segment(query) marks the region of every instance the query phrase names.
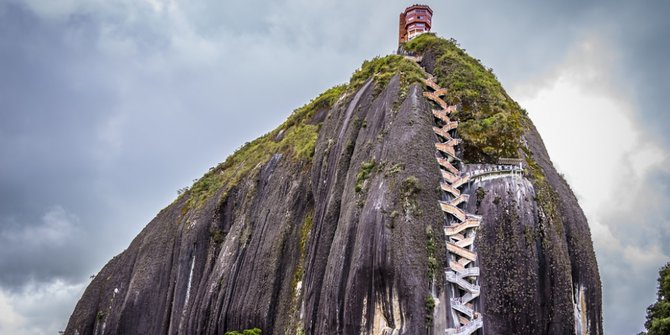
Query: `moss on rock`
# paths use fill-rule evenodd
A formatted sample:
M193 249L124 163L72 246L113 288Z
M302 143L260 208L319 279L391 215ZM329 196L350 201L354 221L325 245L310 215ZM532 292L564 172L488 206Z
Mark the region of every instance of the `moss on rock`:
M401 98L406 95L410 85L421 81L425 76L423 69L415 63L397 55L391 55L383 57L377 57L362 64L361 68L353 74L348 84L336 86L326 91L306 105L294 111L285 122L274 130L244 145L238 149L222 163L215 167L194 183L190 189L181 192L180 196L189 196L184 211L201 206L208 199L220 191L226 192L237 184L245 176L249 176L251 171L267 163L272 156L277 153L288 154L295 158L303 161L310 165L314 154L320 123L314 124L311 121L318 112L331 109L338 100L357 91L370 78L374 79L376 92L381 91L389 82L392 77L399 74L401 85Z
M464 151L464 159L466 163L495 163L499 157L519 157L520 138L523 133L522 120L525 116L523 110L507 94L490 69L486 69L480 62L467 54L458 45L455 40L446 40L431 34L424 34L405 44L404 48L408 51L434 58L432 73L440 86L449 89L445 99L449 104L460 104L458 111L453 114L455 119L459 121L459 136L463 139Z

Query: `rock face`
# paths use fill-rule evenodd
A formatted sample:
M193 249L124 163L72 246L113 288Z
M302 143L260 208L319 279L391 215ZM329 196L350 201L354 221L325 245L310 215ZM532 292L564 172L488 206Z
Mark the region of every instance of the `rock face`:
M216 168L154 218L124 252L112 259L89 285L70 318L65 334L216 334L257 327L267 334L443 334L449 323L445 307L449 294L445 289L444 268L447 263L445 238L441 232L446 216L438 207L440 171L436 162L431 104L423 96L424 87L413 77L423 70L397 55L366 63L347 86L338 90L327 104L318 99L280 128L243 148L225 163ZM587 222L570 188L555 170L534 127L526 119L521 140L543 179L531 176L474 181L464 191L472 196L466 210L484 216L477 238L482 294L478 308L485 317L484 334L601 334L600 284ZM290 145L305 128L314 139L306 145L308 154ZM465 169L477 169L477 162L467 162ZM424 68L432 72L429 54Z

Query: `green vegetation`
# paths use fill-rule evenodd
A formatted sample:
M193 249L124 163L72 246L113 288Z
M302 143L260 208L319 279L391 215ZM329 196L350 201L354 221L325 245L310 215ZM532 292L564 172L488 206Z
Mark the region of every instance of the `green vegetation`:
M540 208L547 218L549 222L559 234L563 234L563 225L561 217L558 210L558 196L547 180L541 167L533 158L532 152L526 147L522 147L525 154L526 163L525 174L532 179L536 194L535 195L535 201L539 204Z
M534 231L530 226L525 226L524 229L524 233L525 239L527 246L532 246L536 239Z
M290 155L296 159L311 162L316 143L319 125L309 124L309 120L320 110L330 108L346 90L346 86L341 85L331 88L306 105L298 109L278 128L262 136L238 149L222 163L213 168L192 186L185 194L189 196L186 209L197 207L203 204L206 199L225 186L224 192L235 186L243 177L248 175L252 170L267 162L273 154L280 153ZM283 131L283 138L278 141L274 141L278 134Z
M216 227L210 230L210 237L213 243L218 246L219 245L225 240L226 235L223 230L218 227Z
M388 177L396 174L404 170L404 165L402 164L397 163L389 166L388 165L386 169L385 167L384 173L385 177Z
M362 67L353 74L349 83L331 88L306 105L294 111L292 115L281 125L276 129L244 145L238 149L222 163L213 168L189 188L183 188L178 191L180 196L187 196L187 204L183 208L183 212L199 207L219 190L225 193L237 184L254 170L269 161L273 154L281 153L311 164L315 149L320 124L314 124L310 122L316 113L323 110L332 108L339 99L347 94L351 94L360 88L368 78L372 77L375 82L375 92L380 92L388 83L394 75L399 74L401 83L401 96L405 96L411 83L419 82L424 77L423 70L415 63L397 55L383 56L363 63Z
M657 302L647 308L647 313L645 327L647 331L639 334L642 335L663 335L670 334L670 263L667 264L659 270Z
M426 317L426 322L429 326L432 325L434 309L435 307L435 301L433 297L429 295L425 297L425 310L426 314L425 319Z
M359 171L356 176L356 182L355 191L358 193L362 191L365 185L365 181L369 178L374 169L376 165L376 163L373 158L372 160L362 163Z
M421 215L416 199L416 196L421 190L418 179L414 176L409 176L401 182L400 189L400 194L402 201L403 208L406 216L408 216L412 214Z
M300 252L301 256L304 256L306 250L309 234L311 230L313 222L313 214L314 210L312 208L311 211L306 214L303 226L301 227L300 234L300 240L299 244Z
M433 230L431 225L428 225L426 229L426 250L428 257L428 276L429 280L433 280L434 274L438 267L438 262L436 256L436 245Z
M386 87L389 82L394 75L401 74L400 78L401 90L400 99L403 99L407 92L410 85L414 83L421 83L426 76L423 69L415 63L398 55L391 55L383 57L376 57L369 61L365 61L360 69L353 74L349 85L351 89L356 90L361 87L368 79L372 77L376 84L374 93L378 94L382 89Z
M228 331L224 334L227 335L261 335L262 331L261 329L257 328L254 328L245 330L241 331Z
M520 145L519 139L523 132L522 121L524 114L523 110L507 94L490 69L486 69L479 61L466 54L464 50L459 47L455 40L447 40L439 38L432 34L424 34L403 45L406 50L435 58L435 66L433 73L439 86L449 89L445 99L450 104L461 104L460 108L453 115L459 122L458 133L463 140L464 150L464 159L466 163L495 163L499 157L518 157Z
M481 187L478 187L476 191L476 207L479 208L487 193L485 189Z
M299 253L299 262L295 271L294 276L292 280L291 286L293 291L293 296L297 301L299 291L298 293L296 290L297 283L301 280L304 272L304 262L306 254L307 244L309 236L309 233L311 230L313 222L313 208L307 214L305 218L304 222L300 230ZM295 307L299 309L299 305Z
M302 325L300 322L300 313L302 291L298 289L298 285L301 281L303 277L305 265L305 260L307 252L307 245L311 228L312 230L314 209L310 208L306 214L303 223L300 227L299 233L298 256L298 262L294 271L290 286L291 292L291 301L290 310L288 314L289 324L294 325L295 326L296 334L301 334L302 330Z
M105 317L105 313L102 311L98 311L96 315L96 319L99 321L102 321Z
M389 214L390 222L389 228L394 229L396 224L396 218L401 214L396 210L394 210Z

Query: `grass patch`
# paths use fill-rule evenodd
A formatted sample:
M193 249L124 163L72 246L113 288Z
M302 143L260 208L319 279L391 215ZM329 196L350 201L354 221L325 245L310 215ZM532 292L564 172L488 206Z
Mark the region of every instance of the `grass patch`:
M183 213L191 209L200 207L212 196L222 189L224 194L256 169L269 161L273 154L280 153L311 164L314 153L320 124L309 124L312 117L319 111L332 108L339 99L358 90L371 77L375 82L375 90L383 89L394 75L400 75L401 87L401 95L406 95L409 87L413 83L419 82L424 77L423 69L413 62L397 55L391 55L384 57L377 57L372 60L364 62L360 69L353 74L348 84L336 86L323 93L306 105L294 111L284 123L274 130L240 147L222 163L215 167L198 180L189 188L180 189L179 196L187 196L188 200L183 209ZM278 134L283 131L283 136L281 140L275 141Z
M224 334L227 335L260 335L262 334L262 330L258 328L251 328L253 329L248 329L241 331L228 331Z
M218 246L219 245L225 240L226 235L223 230L217 227L216 227L210 230L210 237L213 243Z
M424 55L429 54L435 57L435 67L433 73L441 87L449 89L444 100L451 104L461 104L461 108L453 114L455 119L459 121L458 135L463 139L464 151L464 159L466 163L495 163L499 157L518 158L521 144L518 140L523 133L522 119L526 116L520 106L509 97L491 70L484 67L480 61L469 56L458 45L455 40L448 40L440 38L432 34L424 34L403 45L406 50Z
M297 299L297 293L299 293L295 291L297 284L302 278L304 271L304 260L306 255L306 251L309 234L311 230L313 223L313 209L308 212L306 216L303 224L300 230L299 251L299 262L294 275L291 286L293 290L293 295L294 299ZM295 306L298 308L300 306Z
M242 178L249 175L252 170L265 164L274 154L279 153L310 163L314 152L320 125L309 124L309 120L320 110L332 107L335 103L346 91L347 86L341 85L328 90L306 105L298 109L278 128L244 145L238 149L222 163L212 169L197 181L193 185L188 191L181 193L188 196L186 209L196 208L200 206L217 191L224 187L224 192L235 186ZM277 134L283 130L285 136L279 141L273 141Z
M314 210L312 207L306 215L303 224L300 228L300 237L298 246L299 250L299 254L298 263L291 281L291 292L292 302L289 316L292 324L295 324L297 328L296 331L299 334L302 330L302 326L299 321L299 313L301 306L301 292L297 289L298 283L302 280L304 272L305 260L307 249L309 234L313 225L313 218Z
M432 296L428 295L425 298L425 307L426 317L425 315L426 323L430 326L431 326L433 321L433 316L435 305L435 301Z
M421 214L416 200L416 196L421 190L418 179L414 176L409 176L401 182L400 189L400 194L402 201L403 209L405 213L405 217L413 214L419 215Z
M364 62L360 69L353 74L350 81L350 87L355 90L361 87L369 78L373 78L375 85L375 94L380 93L387 85L393 76L399 73L401 90L399 99L403 100L406 95L410 85L414 83L421 83L426 76L423 69L414 62L406 59L398 55L390 55L383 57L375 57L374 59Z
M385 167L384 176L387 177L392 176L404 170L404 165L399 163L398 163Z
M365 183L369 178L371 174L376 166L376 162L373 158L372 160L362 163L359 171L356 176L356 180L355 191L358 193L362 191L365 187Z
M428 257L428 277L431 282L435 273L438 267L438 262L436 256L436 245L433 231L432 226L428 225L426 229L426 250Z

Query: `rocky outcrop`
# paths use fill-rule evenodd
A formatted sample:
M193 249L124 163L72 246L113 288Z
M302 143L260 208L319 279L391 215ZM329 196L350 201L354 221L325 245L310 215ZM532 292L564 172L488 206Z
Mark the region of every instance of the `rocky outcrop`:
M450 297L444 271L448 264L444 227L446 218L439 205L442 177L436 155L435 116L418 78L428 76L415 64L396 55L367 62L347 86L330 91L299 111L278 129L244 147L212 171L156 216L122 253L110 261L93 280L78 303L65 330L66 334L221 334L228 331L260 327L264 334L442 334L450 325L446 306ZM526 119L523 137L528 174L474 179L462 188L462 193L471 196L464 210L483 216L476 240L481 288L480 303L475 307L484 317L485 334L572 334L578 329L601 335L599 279L586 220L567 184L553 168L534 126ZM482 168L480 163L467 161L462 172ZM455 154L460 155L469 142L457 147ZM426 55L424 61L431 62L435 55Z

